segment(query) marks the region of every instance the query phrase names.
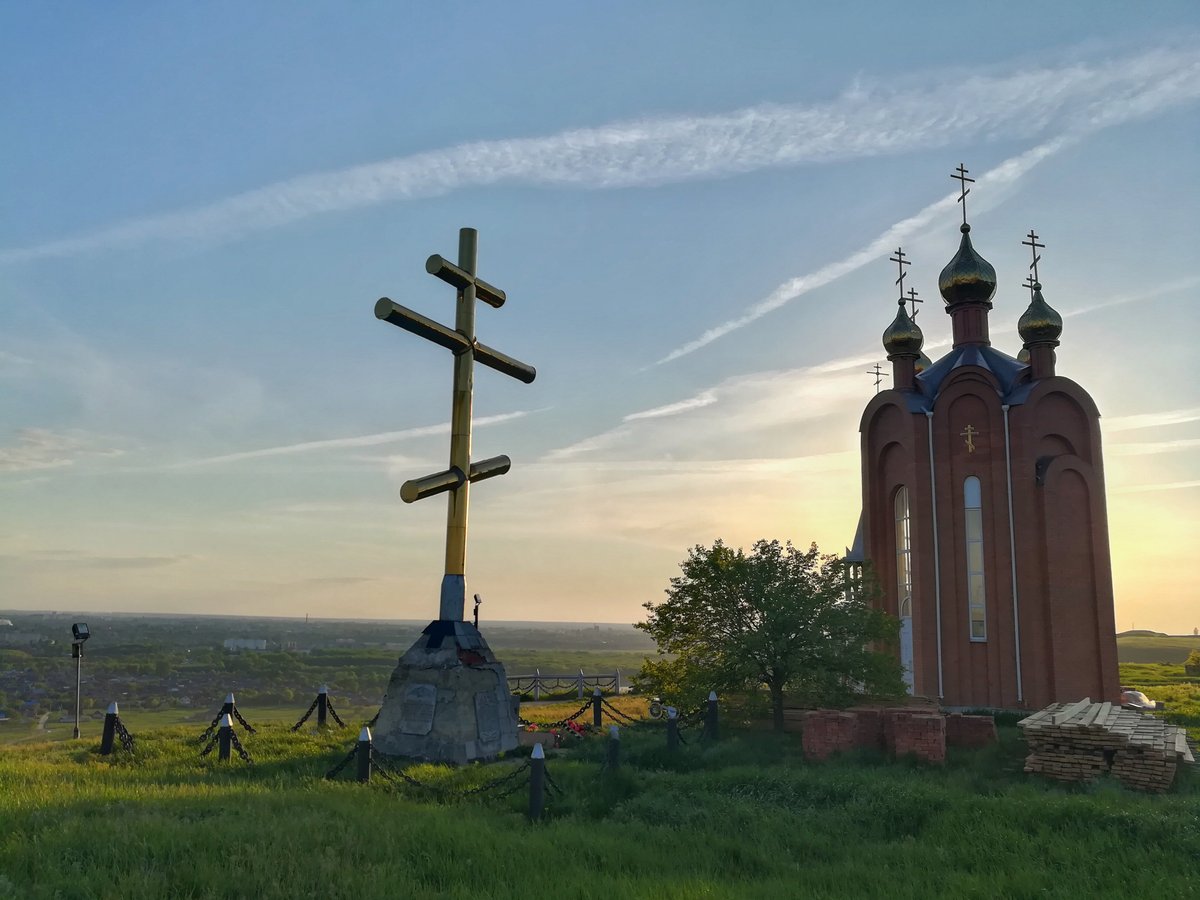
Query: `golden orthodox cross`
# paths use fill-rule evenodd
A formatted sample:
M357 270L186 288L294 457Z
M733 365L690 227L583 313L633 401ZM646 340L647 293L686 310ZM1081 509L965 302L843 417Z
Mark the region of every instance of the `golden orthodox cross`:
M878 394L880 385L882 381L882 377L883 373L881 364L876 363L871 370L867 370L867 374L871 374L875 376L874 383L877 395Z
M979 433L972 425L968 424L960 434L960 436L965 438L965 444L969 454L976 451L976 445L974 441L974 436Z
M897 248L894 256L889 258L889 261L898 263L899 276L895 283L899 286L899 294L901 298L905 297L903 284L906 274L904 267L911 264L910 260L906 259L902 248Z
M441 589L439 620L462 621L465 610L465 571L469 484L506 473L512 464L508 456L503 455L472 463L470 459L472 422L473 370L475 361L529 384L536 378L535 368L480 343L475 336L476 299L498 308L505 303L506 294L477 277L477 231L462 227L459 234L459 249L457 266L436 254L427 258L426 271L457 289L455 328L451 329L383 297L375 305L375 316L448 349L454 354L452 411L449 469L403 483L400 497L408 503L444 492L449 492L444 576Z
M957 202L962 202L963 220L963 224L967 225L966 200L966 196L971 192L966 183L974 183L975 179L967 177L968 170L960 162L960 166L956 170L957 174L953 174L949 177L960 181L961 193Z
M1040 256L1037 251L1045 248L1044 244L1038 243L1038 235L1031 229L1027 236L1030 240L1022 241L1022 245L1029 246L1033 257L1032 262L1029 268L1032 272L1032 279L1035 283L1039 281L1038 268L1038 264L1040 261Z
M919 311L916 307L916 304L923 303L923 300L919 299L915 288L910 288L907 295L909 298L911 312L910 317L914 322Z

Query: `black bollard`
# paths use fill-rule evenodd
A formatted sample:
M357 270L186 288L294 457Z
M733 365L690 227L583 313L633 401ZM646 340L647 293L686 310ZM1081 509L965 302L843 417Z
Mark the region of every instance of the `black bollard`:
M366 783L370 781L372 766L372 736L369 728L364 726L360 733L357 752L357 782Z
M218 730L218 757L219 761L229 761L231 757L232 735L233 731L232 722L232 718L229 713L223 713Z
M320 685L317 701L317 726L320 728L326 727L326 723L328 707L328 687L325 685Z
M667 750L671 752L677 752L679 745L678 722L677 717L678 713L676 707L668 707L667 712Z
M719 730L718 699L715 691L710 691L705 718L705 735L709 740L716 741L718 737Z
M620 737L618 725L612 725L610 728L610 735L607 750L607 768L614 770L619 768L620 758Z
M227 696L220 711L221 714L233 714L235 707L235 702L234 695L231 691Z
M592 701L593 709L593 725L596 729L600 729L602 725L602 697L600 688L597 686L594 690Z
M118 717L118 706L115 701L109 705L104 721L100 751L101 755L108 755L112 753Z
M531 754L530 769L530 790L529 817L531 821L539 821L543 812L545 792L545 765L544 752L541 743L536 743Z

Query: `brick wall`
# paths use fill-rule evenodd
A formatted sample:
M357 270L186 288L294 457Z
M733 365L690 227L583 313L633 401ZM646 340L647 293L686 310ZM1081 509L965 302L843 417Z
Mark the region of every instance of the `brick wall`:
M946 742L948 746L972 748L984 747L998 740L995 724L992 716L953 714L946 717Z
M831 710L818 710L806 713L803 721L802 742L804 755L807 760L824 760L834 753L842 752L853 749L856 744L856 714Z
M912 755L925 761L941 763L945 761L946 739L946 718L939 714L919 714L899 712L890 714L891 750L896 756Z

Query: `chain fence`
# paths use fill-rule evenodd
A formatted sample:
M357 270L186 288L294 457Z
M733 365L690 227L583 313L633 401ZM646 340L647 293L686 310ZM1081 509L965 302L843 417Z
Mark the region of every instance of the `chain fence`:
M124 750L132 755L135 751L134 738L118 717L114 722L114 730Z

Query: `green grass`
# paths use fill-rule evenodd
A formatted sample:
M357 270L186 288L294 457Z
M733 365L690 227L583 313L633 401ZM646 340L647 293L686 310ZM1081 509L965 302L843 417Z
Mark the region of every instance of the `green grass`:
M1155 713L1172 722L1184 726L1194 742L1200 744L1200 686L1195 677L1186 674L1182 665L1174 665L1139 663L1121 663L1120 668L1121 685L1142 691L1151 699L1166 703L1166 709Z
M418 897L782 898L787 897L1187 897L1200 891L1196 849L1200 844L1200 779L1190 777L1168 796L1139 796L1112 783L1067 788L1022 774L1024 748L1014 728L1003 727L1001 743L984 751L953 751L942 769L863 753L814 766L803 761L797 736L741 731L710 747L693 738L676 756L666 753L660 724L624 729L620 770L601 772L605 742L594 737L548 759L548 769L566 793L550 801L545 822L528 824L523 791L507 799L448 798L411 788L321 778L353 744L353 730L317 734L268 724L244 742L257 763L252 767L199 759L194 724L137 733L137 758L96 756L95 740L7 747L0 756L0 898ZM516 756L494 764L462 767L413 766L411 775L457 792L519 766ZM527 709L543 721L575 710L576 703Z
M1164 637L1146 636L1117 637L1118 660L1122 663L1153 663L1182 664L1193 649L1200 649L1200 636L1170 636Z

